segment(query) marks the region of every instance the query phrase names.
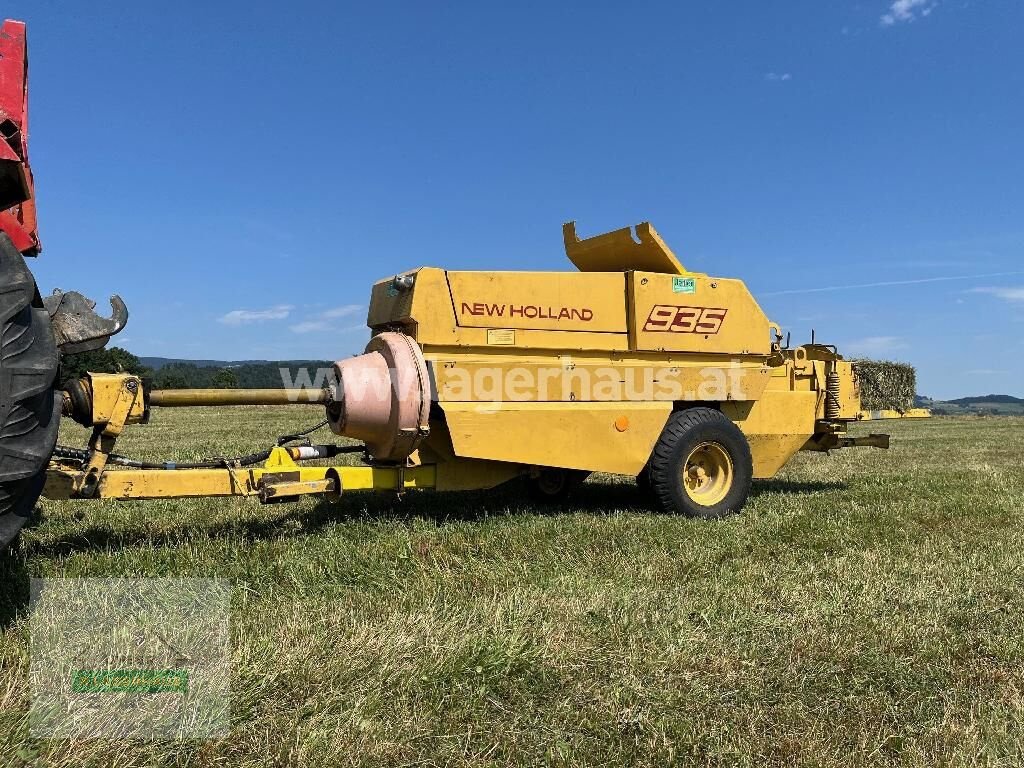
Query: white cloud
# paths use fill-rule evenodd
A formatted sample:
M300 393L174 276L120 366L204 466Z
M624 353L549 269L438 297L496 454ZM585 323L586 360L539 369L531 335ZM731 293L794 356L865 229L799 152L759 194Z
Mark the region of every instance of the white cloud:
M1021 270L1011 272L989 273L969 275L935 277L879 282L840 286L825 286L819 287L790 289L766 292L760 292L761 296L771 296L801 294L836 291L847 291L871 288L905 286L950 281L961 282L965 280L972 280L986 278L1016 276L1024 274ZM975 289L984 292L996 289Z
M331 325L325 321L318 320L314 321L305 321L290 326L290 328L293 332L301 334L317 332L327 330Z
M347 317L357 313L363 309L363 305L354 304L350 304L333 308L323 312L321 316L328 319L335 319Z
M233 310L219 318L219 322L232 326L276 320L286 319L294 307L290 305L277 305L271 308L260 310Z
M981 287L972 289L972 293L988 294L1009 302L1024 302L1024 287L1011 287L1007 288L999 287Z
M907 344L901 337L889 336L870 336L840 346L840 352L847 357L878 357L896 351L907 348Z
M365 327L361 325L341 327L335 321L357 314L365 308L361 305L351 304L331 308L318 313L303 321L290 326L290 330L299 334L304 334L330 331L337 333L350 331L356 329L361 329Z
M293 332L303 334L327 331L347 331L352 329L346 327L338 327L334 321L350 317L357 314L364 309L363 305L349 304L334 307L315 313L304 320L289 326ZM231 311L219 318L219 322L232 326L288 319L295 309L294 305L282 304L259 310L241 309Z
M937 3L932 0L894 0L886 13L881 16L880 23L884 26L892 26L900 22L911 22L919 16L923 17L929 16Z
M359 331L364 332L368 331L367 326L360 324L345 326L337 326L325 321L306 321L290 326L290 330L296 333L301 334L321 332L329 332L335 334L341 334Z
M792 79L792 75L789 72L785 73L767 72L764 77L768 81L776 82L783 81L789 81Z

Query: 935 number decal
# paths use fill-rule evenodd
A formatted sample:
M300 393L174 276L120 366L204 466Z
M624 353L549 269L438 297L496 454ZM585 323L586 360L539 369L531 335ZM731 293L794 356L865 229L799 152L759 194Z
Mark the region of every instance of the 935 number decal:
M723 308L691 307L659 304L654 306L643 328L644 332L660 332L691 333L713 335L719 332L727 314L727 310Z

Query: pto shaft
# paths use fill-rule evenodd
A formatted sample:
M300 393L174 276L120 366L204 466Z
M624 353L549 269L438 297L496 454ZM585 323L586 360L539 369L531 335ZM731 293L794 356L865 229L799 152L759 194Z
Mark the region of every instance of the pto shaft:
M157 407L228 406L261 405L318 404L324 405L328 402L329 394L325 389L202 389L156 390L149 394L149 405Z

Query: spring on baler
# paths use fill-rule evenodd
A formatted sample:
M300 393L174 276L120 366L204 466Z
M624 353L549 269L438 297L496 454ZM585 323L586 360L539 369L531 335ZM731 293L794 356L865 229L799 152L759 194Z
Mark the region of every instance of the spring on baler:
M825 417L828 420L834 420L839 418L841 414L840 395L841 380L838 372L834 370L826 374L826 384Z

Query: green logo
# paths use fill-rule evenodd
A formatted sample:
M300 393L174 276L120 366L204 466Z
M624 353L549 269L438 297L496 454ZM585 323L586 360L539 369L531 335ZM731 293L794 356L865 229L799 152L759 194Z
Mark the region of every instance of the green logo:
M188 688L188 671L179 669L165 670L125 669L121 670L79 670L72 675L71 688L75 693L166 693L171 692L186 693Z
M696 282L694 278L674 277L672 279L672 289L674 293L692 294L696 294Z

